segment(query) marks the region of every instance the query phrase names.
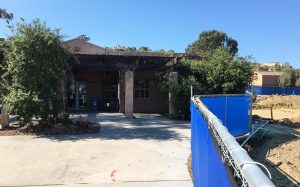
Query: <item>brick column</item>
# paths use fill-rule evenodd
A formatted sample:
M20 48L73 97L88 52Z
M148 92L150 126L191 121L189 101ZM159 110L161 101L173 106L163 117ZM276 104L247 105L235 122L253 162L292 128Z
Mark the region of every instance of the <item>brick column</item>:
M175 100L176 99L173 93L170 90L169 95L169 117L172 118L176 118L177 116L177 111L173 103ZM169 76L169 80L170 84L175 85L173 84L178 84L178 73L176 72L170 72Z
M126 70L125 73L125 117L130 119L134 117L133 114L133 110L134 88L134 72L131 70Z

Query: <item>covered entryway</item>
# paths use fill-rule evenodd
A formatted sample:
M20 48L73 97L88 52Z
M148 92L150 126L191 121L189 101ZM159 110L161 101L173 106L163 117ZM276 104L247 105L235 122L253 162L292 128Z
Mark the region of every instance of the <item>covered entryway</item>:
M168 70L176 71L178 58L180 58L181 54L166 55L165 53L142 52L134 51L116 51L98 46L79 39L75 39L63 43L69 48L73 48L75 55L70 59L70 63L73 76L70 80L66 80L66 109L69 110L83 111L118 112L124 113L127 118L133 118L135 113L168 113L173 111L169 104L169 99L173 99L166 93L164 94L159 91L158 82L159 76L157 75Z
M66 109L70 111L78 111L113 112L119 112L119 100L118 95L119 75L119 71L103 71L95 69L87 68L83 68L73 71L73 77L70 78L70 80L66 81Z

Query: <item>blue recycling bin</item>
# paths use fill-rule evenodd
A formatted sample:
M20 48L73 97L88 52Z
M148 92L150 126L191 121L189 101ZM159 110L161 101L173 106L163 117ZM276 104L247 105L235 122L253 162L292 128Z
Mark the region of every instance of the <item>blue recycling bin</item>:
M92 111L97 112L99 107L99 98L97 97L93 97L92 102Z

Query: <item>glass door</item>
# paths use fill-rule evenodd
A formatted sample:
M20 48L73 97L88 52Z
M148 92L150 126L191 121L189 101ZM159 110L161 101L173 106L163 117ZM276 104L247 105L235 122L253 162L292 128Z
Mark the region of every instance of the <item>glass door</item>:
M67 87L66 91L67 97L67 108L70 110L76 110L76 84L73 80L72 82L68 82L66 86Z
M87 105L87 87L86 83L80 82L81 83L77 83L78 87L78 107L79 111L81 109L86 109Z
M104 86L104 103L103 101L104 106L103 106L105 111L116 112L117 112L119 107L118 94L118 84L116 83L106 82Z
M69 110L83 110L87 109L87 84L83 82L80 82L72 81L67 84L67 105Z

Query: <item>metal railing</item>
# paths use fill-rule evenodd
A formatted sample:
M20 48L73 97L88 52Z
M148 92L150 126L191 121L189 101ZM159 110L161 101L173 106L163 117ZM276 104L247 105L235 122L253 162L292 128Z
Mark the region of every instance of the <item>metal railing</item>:
M248 186L253 187L272 187L275 185L270 181L271 175L265 166L260 163L253 161L251 157L250 157L245 149L243 149L233 136L229 133L227 129L222 123L206 106L199 97L195 96L191 98L195 105L204 119L207 123L209 131L213 134L215 140L221 151L222 162L226 165L232 168L233 174L236 177L240 180L241 186L246 187ZM265 174L260 168L259 166L263 167L270 177L268 178Z

